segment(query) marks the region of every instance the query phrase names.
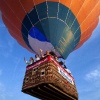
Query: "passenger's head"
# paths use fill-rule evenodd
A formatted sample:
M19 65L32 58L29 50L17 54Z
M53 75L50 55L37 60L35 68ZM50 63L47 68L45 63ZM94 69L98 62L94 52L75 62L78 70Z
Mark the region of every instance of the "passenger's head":
M29 57L31 58L29 59L34 61L35 60L31 57Z
M50 52L48 51L46 51L46 55L50 55Z
M56 56L54 52L52 50L50 53L54 58Z
M37 54L36 53L35 58L38 58L40 56Z
M58 58L59 57L55 56L55 59L58 60Z

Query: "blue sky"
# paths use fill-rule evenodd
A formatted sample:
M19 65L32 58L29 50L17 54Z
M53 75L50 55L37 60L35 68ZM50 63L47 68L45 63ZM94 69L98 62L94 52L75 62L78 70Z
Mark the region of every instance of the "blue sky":
M32 56L34 57L34 54L33 54L29 52L25 49L20 46L15 39L12 38L8 32L7 29L3 23L1 17L0 20L0 100L37 100L39 99L30 96L21 92L21 91L23 80L25 73L25 67L26 65L23 59L25 56L27 60ZM66 60L66 63L68 67L71 71L74 77L76 82L76 86L79 94L79 100L100 100L100 22L97 27L93 32L93 34L90 39L86 42L85 42L83 46L77 50L71 53Z

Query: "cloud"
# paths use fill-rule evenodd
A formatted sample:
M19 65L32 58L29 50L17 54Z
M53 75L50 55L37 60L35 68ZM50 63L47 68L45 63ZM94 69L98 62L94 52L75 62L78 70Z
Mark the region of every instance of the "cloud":
M4 85L0 82L0 92L4 92L5 90L5 89Z
M0 100L6 100L5 97L5 87L0 81Z
M79 88L79 92L80 90L79 95L79 100L100 100L100 65L96 65L98 66L95 66L94 70L92 67L90 71L86 73L84 77L85 79L86 80L82 80L85 82L82 82L82 86L80 87Z
M14 41L15 40L12 39L8 40L8 47L10 48L9 50L10 54L13 50L14 45Z
M89 80L95 80L100 79L100 70L98 69L96 69L92 71L87 74L86 75L86 79Z
M16 43L12 37L8 34L4 35L0 35L2 38L0 40L1 40L0 43L0 51L1 51L0 55L1 55L7 58L12 54L15 46L15 42Z

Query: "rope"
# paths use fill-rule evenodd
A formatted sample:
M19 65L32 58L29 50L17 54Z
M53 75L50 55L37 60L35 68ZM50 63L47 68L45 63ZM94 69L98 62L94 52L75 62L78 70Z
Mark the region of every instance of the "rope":
M90 15L96 7L98 4L98 2L88 15L85 19L80 25L74 33L75 35L76 32L85 21L86 20L89 15L90 17ZM86 31L87 31L89 27L82 33L82 34L77 37L78 38ZM91 23L92 24L95 22ZM87 37L87 36L86 35L86 37Z
M20 0L19 1L19 2L21 6L26 14L26 15L28 18L32 26L33 26L32 22L25 9L20 1Z
M17 18L20 22L26 29L28 32L28 30L25 26L21 21L19 17L17 16L16 15L13 10L14 9L11 9L11 7L7 4L6 0L4 0L5 4L9 7L7 8L10 8L10 9L12 12ZM21 31L14 25L16 24L11 23L11 21L3 14L6 19L16 28L20 33ZM26 35L25 38L27 38ZM20 38L19 35L18 37ZM16 34L16 36L17 36L17 35Z
M88 15L85 19L76 30L73 34L75 34L80 27L87 18L92 12L94 10L98 4L98 2ZM84 32L77 37L78 39ZM68 12L67 14L66 18L67 20ZM74 43L74 48L76 46ZM73 22L71 26L73 25L74 21ZM89 29L84 30L87 31ZM60 40L58 42L62 40L60 38ZM72 2L71 1L71 3L72 3ZM70 5L71 7L71 4ZM82 6L83 6L83 5L82 4ZM80 11L80 10L79 9L79 11ZM78 14L79 14L79 13L78 12ZM77 14L77 16L78 16L78 15ZM75 20L75 19L74 18L74 20ZM93 23L94 23L94 22L93 21ZM67 24L67 23L66 22L66 24ZM86 37L87 39L87 36ZM85 38L84 37L84 39L85 39ZM58 44L59 46L59 43Z
M19 0L20 4L22 7L28 18L32 26L34 27L34 26L32 22L25 9L23 5L20 0ZM33 28L33 33L35 37L36 40L36 34ZM36 44L37 48L38 47L37 42L33 43ZM32 3L34 4L34 7L35 5L34 0L33 1ZM37 54L37 51L34 52ZM32 49L34 50L33 47ZM37 7L35 7L35 8L36 8ZM37 12L37 14L38 14L38 13ZM29 34L29 31L28 32Z

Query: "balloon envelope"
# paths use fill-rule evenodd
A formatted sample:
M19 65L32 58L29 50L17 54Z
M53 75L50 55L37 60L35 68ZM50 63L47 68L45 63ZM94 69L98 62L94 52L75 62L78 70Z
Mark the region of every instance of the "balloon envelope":
M63 57L65 60L69 54L74 50L80 47L91 35L96 26L97 26L100 13L100 0L53 0L0 0L0 9L2 13L2 18L4 22L7 27L9 32L19 43L21 45L34 53L39 54L39 50L42 49L44 54L46 50L49 50L54 52L59 56Z

